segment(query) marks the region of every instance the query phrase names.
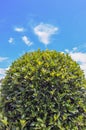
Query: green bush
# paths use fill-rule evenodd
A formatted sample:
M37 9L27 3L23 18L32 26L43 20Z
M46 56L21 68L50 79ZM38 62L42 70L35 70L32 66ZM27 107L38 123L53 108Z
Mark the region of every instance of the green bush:
M47 51L42 51L38 50L38 51L27 53L18 59L14 62L13 62L11 66L7 72L6 76L2 83L1 90L1 112L3 116L3 118L0 122L5 124L5 127L9 127L10 130L14 129L29 130L86 130L86 81L82 70L81 70L79 65L74 61L71 58L68 54L65 54L60 52L45 50Z

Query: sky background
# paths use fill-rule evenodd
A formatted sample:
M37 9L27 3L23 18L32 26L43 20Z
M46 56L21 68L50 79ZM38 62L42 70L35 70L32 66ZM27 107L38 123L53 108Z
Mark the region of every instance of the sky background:
M61 52L68 53L76 61L80 64L82 71L83 69L86 76L86 0L0 0L0 79L5 75L5 71L8 69L12 62L22 55L26 52L36 51L39 47L41 50L45 50L46 48L50 50L56 50Z

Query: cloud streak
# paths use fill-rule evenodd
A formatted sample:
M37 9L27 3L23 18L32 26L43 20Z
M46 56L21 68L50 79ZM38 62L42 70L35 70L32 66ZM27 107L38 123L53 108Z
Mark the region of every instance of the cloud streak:
M19 32L24 32L25 29L23 27L19 28L20 27L16 27L15 26L14 31Z
M2 62L8 59L8 57L0 57L0 62Z
M33 44L29 39L27 36L24 36L23 35L22 40L26 45L31 46Z
M54 25L41 23L40 24L36 26L33 28L34 32L38 37L39 41L46 45L48 45L51 41L51 36L55 34L58 30L58 27L52 26Z

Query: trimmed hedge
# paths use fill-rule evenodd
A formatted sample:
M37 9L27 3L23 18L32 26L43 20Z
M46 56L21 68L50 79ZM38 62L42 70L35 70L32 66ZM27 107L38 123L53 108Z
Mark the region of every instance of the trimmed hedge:
M38 50L38 51L27 53L12 63L11 67L10 68L7 72L5 79L3 81L1 88L1 109L2 117L1 124L3 128L8 128L11 130L15 129L28 130L81 130L85 130L86 128L86 81L82 70L81 70L79 65L67 54L55 51L48 51L50 50L42 51Z

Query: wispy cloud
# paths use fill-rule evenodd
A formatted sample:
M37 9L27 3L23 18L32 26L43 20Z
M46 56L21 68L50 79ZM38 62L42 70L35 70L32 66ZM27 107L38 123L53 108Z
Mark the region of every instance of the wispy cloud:
M55 34L58 30L58 27L52 26L54 25L41 23L40 24L36 26L33 28L34 32L38 37L40 41L41 42L45 44L46 45L48 45L51 41L51 36Z
M15 26L14 31L19 32L24 32L25 30L23 27L19 28L21 27L16 27Z
M25 44L29 46L31 46L33 44L29 39L27 36L23 36L22 39Z
M10 37L8 40L9 43L14 43L14 38Z
M8 59L8 57L0 57L0 62L2 62Z

